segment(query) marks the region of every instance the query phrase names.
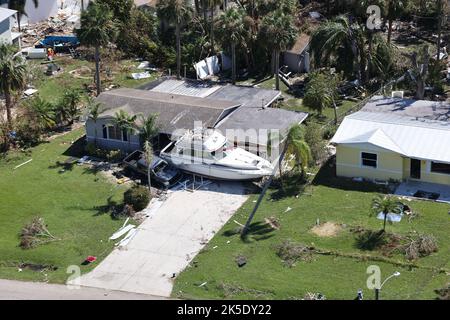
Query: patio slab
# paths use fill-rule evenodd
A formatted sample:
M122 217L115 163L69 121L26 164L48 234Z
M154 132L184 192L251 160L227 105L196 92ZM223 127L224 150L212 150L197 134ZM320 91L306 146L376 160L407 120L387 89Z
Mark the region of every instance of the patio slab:
M408 181L400 184L395 191L395 195L411 197L414 197L414 194L419 191L423 191L431 193L436 193L440 195L437 201L442 202L450 203L450 186L438 184L434 184L425 182L417 181Z

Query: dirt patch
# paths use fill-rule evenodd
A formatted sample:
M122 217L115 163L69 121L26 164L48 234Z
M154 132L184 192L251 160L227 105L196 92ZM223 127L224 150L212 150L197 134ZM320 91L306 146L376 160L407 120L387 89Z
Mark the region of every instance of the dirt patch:
M318 236L323 237L331 237L335 236L342 230L342 226L338 224L331 222L327 222L322 224L314 226L311 230L311 232Z

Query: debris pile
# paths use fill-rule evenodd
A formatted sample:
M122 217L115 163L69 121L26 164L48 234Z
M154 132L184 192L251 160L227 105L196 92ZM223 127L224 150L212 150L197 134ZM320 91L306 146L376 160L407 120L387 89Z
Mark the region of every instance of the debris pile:
M55 17L51 17L44 21L37 23L28 25L21 28L22 36L21 40L22 42L22 47L32 47L40 40L49 35L64 35L73 34L74 29L77 25L79 21L79 16L75 15L68 16L64 11L60 11ZM19 30L15 30L16 32Z

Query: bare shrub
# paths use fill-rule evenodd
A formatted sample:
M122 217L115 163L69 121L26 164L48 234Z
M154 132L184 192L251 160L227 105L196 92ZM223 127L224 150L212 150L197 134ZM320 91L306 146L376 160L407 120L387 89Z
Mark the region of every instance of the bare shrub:
M37 245L45 243L56 240L56 239L48 230L44 220L42 217L35 217L31 222L25 225L21 231L20 236L20 247L24 249L28 249L36 247Z
M421 257L424 257L438 251L438 246L437 241L434 236L430 235L420 235L415 238L409 238L408 243L403 246L404 251L405 255L408 260L415 260Z
M277 255L281 258L283 262L286 266L290 267L294 267L297 261L304 261L308 262L312 260L313 256L312 254L313 248L287 240L276 246Z

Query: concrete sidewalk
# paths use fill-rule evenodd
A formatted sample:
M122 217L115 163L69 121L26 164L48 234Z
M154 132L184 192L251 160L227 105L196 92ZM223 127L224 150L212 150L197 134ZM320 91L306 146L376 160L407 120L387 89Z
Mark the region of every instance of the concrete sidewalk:
M124 292L112 291L102 289L81 287L80 289L68 289L68 287L64 285L51 284L35 282L28 282L9 280L0 280L0 300L160 300L165 298L147 295Z
M124 249L116 249L91 272L82 276L80 284L84 286L169 297L172 291L173 283L172 275L181 272L204 246L246 200L248 198L245 194L243 185L239 183L215 182L196 192L182 191L177 191L170 194L167 200L155 209L149 208L150 216L138 228L137 234Z

